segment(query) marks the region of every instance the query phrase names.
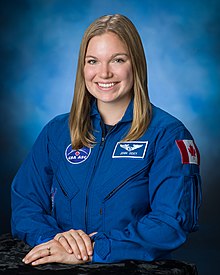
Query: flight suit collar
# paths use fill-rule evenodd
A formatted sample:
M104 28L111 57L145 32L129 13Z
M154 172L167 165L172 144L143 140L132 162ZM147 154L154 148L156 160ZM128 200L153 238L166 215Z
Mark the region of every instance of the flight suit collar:
M133 98L132 98L128 106L124 115L120 121L119 120L120 124L122 122L131 122L133 119L133 107L134 101L133 103ZM100 114L98 110L96 98L95 100L94 98L91 102L91 110L90 115L91 117L95 117L99 119L100 121L101 119L101 118Z

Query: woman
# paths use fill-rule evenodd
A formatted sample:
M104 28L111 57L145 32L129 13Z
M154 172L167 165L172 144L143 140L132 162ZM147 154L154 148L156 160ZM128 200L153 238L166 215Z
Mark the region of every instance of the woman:
M129 19L121 15L102 16L89 26L83 37L80 50L73 103L70 114L58 116L47 124L39 136L29 155L21 167L12 184L12 234L34 247L22 261L35 265L52 262L79 264L89 262L111 263L126 260L142 260L147 261L169 257L170 252L184 243L189 232L196 230L198 226L198 210L200 203L199 153L190 133L180 121L150 103L148 95L146 62L143 47L138 32Z

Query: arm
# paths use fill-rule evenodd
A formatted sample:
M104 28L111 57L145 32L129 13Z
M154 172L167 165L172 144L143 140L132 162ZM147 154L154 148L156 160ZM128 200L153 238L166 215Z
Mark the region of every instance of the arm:
M35 143L31 151L19 170L12 184L11 190L12 210L12 218L11 223L13 236L23 240L32 246L36 245L51 239L58 233L62 231L59 227L56 221L51 214L52 207L51 206L51 185L53 174L52 168L51 168L48 155L48 126L46 126L41 133Z
M56 167L59 162L59 153L54 146L52 141L48 139L52 134L48 134L50 131L50 122L43 130L37 139L31 151L19 170L13 182L11 190L12 200L12 232L13 236L23 240L32 246L36 246L40 248L39 243L43 245L54 238L56 242L63 246L68 253L73 254L80 260L83 259L87 261L89 256L93 253L90 237L81 230L71 230L64 232L63 228L59 227L53 213L54 205L54 192L56 192L52 184L54 176L53 170L57 170L52 166L52 159ZM54 153L52 158L51 156L51 145ZM48 260L54 260L51 256ZM56 130L56 135L58 135L57 127ZM53 159L55 154L57 159ZM35 248L30 251L36 251ZM38 249L36 255L38 256Z
M188 233L197 229L198 210L200 202L200 186L199 165L188 163L182 164L181 155L175 140L192 139L191 135L184 129L177 129L176 132L164 137L156 144L154 161L151 167L149 175L149 183L150 203L151 211L140 219L132 221L122 230L112 230L109 232L100 232L94 236L95 245L94 249L93 262L111 263L126 260L140 260L151 261L155 259L164 258L173 250L177 248L185 242Z

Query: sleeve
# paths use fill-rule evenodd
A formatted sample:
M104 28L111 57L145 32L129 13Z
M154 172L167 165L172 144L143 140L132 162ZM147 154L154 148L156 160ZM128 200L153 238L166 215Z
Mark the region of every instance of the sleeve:
M184 243L189 232L194 231L198 229L198 212L201 200L201 181L199 171L199 152L190 134L185 127L180 127L174 132L164 134L156 144L153 163L150 169L149 176L150 212L139 220L131 221L125 229L119 230L114 229L109 232L100 232L93 237L95 243L94 250L93 262L109 263L118 262L126 260L136 260L151 261L157 259L167 258L170 253Z
M58 233L61 231L56 221L51 214L51 203L52 205L51 196L51 187L53 175L53 172L49 162L48 137L48 124L42 131L36 141L31 151L22 165L19 170L12 183L11 190L12 215L11 222L12 235L23 240L27 243L32 246L42 243L51 239Z

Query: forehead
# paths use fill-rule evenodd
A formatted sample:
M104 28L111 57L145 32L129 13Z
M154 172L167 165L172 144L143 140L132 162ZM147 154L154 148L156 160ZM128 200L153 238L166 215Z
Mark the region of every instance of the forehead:
M126 45L121 39L118 35L112 32L106 32L106 33L99 35L97 35L90 39L90 41L89 41L86 54L98 53L106 53L119 52L128 53L128 49Z

